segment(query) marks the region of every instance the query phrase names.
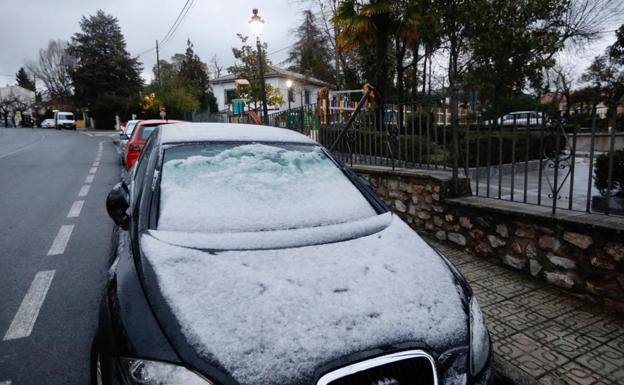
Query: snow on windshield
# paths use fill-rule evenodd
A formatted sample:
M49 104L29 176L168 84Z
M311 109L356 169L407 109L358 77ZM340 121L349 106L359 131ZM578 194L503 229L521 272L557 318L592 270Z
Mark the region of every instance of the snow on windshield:
M371 205L333 162L316 146L298 144L215 143L206 145L186 145L166 149L162 173L159 230L218 233L233 232L283 230L337 224L361 219L377 215Z

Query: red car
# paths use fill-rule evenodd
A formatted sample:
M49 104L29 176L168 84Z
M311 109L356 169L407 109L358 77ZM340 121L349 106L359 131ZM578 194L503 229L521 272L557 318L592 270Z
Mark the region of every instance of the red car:
M151 120L146 120L140 121L134 129L131 137L127 142L124 149L123 159L127 170L130 169L139 157L146 141L157 126L174 123L184 123L184 121L174 120L167 120L167 121L156 119Z

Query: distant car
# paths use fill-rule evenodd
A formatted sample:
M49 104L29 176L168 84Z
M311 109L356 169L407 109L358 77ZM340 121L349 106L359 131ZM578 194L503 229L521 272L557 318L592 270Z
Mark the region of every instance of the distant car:
M542 112L534 111L519 111L515 112L512 112L503 116L502 119L502 125L505 126L514 126L514 125L519 127L538 126L542 125L544 117Z
M41 126L43 128L54 128L55 126L55 120L53 119L46 119L42 121Z
M233 385L488 385L493 375L490 337L474 294L457 269L398 217L370 189L366 183L310 138L290 130L272 127L216 123L191 123L157 127L147 142L139 159L127 178L115 186L106 200L107 212L120 228L100 310L98 329L91 347L92 384Z
M61 111L55 113L55 127L57 130L64 129L69 129L76 130L76 122L73 113L69 112L59 112Z
M136 126L142 120L129 120L125 125L123 131L119 135L119 145L118 150L123 164L124 162L124 150L127 143L130 139Z
M184 123L183 121L175 120L163 120L155 119L153 120L143 120L137 123L134 128L125 145L123 155L123 163L128 171L134 164L140 155L146 141L157 126L175 123Z

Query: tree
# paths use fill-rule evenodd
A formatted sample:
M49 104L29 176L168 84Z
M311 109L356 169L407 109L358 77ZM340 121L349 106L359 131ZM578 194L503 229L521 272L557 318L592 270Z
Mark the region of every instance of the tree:
M608 115L610 127L615 127L616 112L618 103L624 96L624 65L608 54L609 52L609 47L606 53L595 57L592 63L583 74L582 79L591 84L608 108Z
M222 64L220 62L216 54L214 55L213 55L210 61L211 67L212 67L212 71L215 76L215 78L220 78L222 74L224 68Z
M216 103L216 99L212 93L209 81L209 74L207 65L200 59L193 49L193 45L189 39L187 42L187 48L179 66L179 75L186 84L190 92L195 95L200 105L201 109L209 108L210 112L217 112L218 108Z
M390 83L390 62L388 58L391 46L391 37L393 30L393 18L396 10L394 0L371 0L367 2L355 0L345 0L340 2L334 14L332 21L339 31L338 38L338 43L342 50L348 51L353 49L366 47L366 52L371 54L366 56L372 62L364 63L365 78L377 88L378 102L382 106L386 91Z
M228 71L238 79L247 79L251 85L242 87L238 91L238 95L249 100L249 102L254 104L256 108L261 99L260 80L258 76L259 70L259 62L258 55L255 49L247 43L248 37L241 34L237 34L242 44L240 48L232 48L233 55L238 62L234 65L229 67ZM276 105L283 104L284 100L279 89L275 89L269 84L265 84L265 90L267 97L267 105ZM264 74L268 73L270 62L264 53L262 57L264 69ZM265 42L263 46L263 51L266 52L267 46Z
M330 83L335 80L331 64L331 54L326 40L321 31L317 26L315 17L311 10L306 10L303 12L304 18L302 24L294 31L297 40L290 51L288 57L285 62L290 63L289 69Z
M624 23L616 32L616 42L610 47L609 54L614 60L619 60L624 66Z
M72 95L72 81L70 75L70 71L74 64L73 58L67 53L67 42L60 40L50 40L47 47L39 50L39 57L37 61L29 63L27 67L37 78L43 81L46 92L51 102L57 104L64 105L68 102Z
M107 128L112 126L115 113L126 113L130 112L139 105L140 92L142 88L142 80L140 76L141 66L137 59L130 56L126 48L125 40L116 18L100 10L96 14L88 17L83 17L80 22L81 32L76 33L72 36L68 51L76 60L75 67L71 69L70 73L75 89L75 101L88 109L97 122L97 128Z
M16 74L16 81L19 86L32 91L36 91L35 84L34 80L30 78L23 66L21 67Z

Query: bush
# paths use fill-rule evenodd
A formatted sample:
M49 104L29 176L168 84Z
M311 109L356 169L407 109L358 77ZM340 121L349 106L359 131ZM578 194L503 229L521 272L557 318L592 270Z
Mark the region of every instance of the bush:
M608 179L609 161L611 153L605 153L597 156L594 171L594 185L604 197L612 193L614 197L624 198L624 150L617 150L612 152L613 158L613 164L611 186L608 185Z

